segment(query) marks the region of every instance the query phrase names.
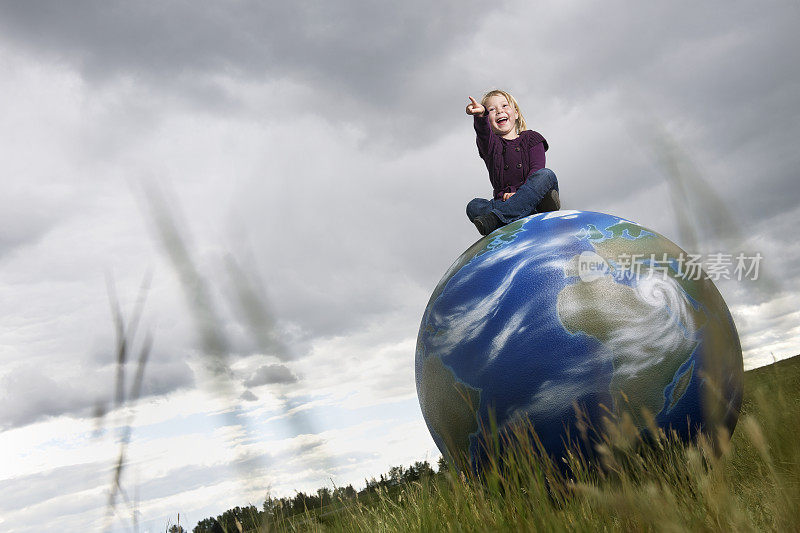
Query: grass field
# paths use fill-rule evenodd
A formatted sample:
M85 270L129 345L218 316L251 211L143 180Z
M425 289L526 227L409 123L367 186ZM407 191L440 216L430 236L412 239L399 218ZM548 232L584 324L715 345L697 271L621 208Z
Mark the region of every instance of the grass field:
M523 446L487 470L484 480L468 479L452 471L359 498L356 502L334 504L320 511L262 525L261 531L718 531L800 531L800 356L747 372L741 416L732 439L723 441L717 454L706 440L688 447L664 438L656 446L642 446L634 432L627 431L623 423L606 441L600 453L604 469L590 469L574 456L573 479L565 480L553 468L530 453L531 443Z

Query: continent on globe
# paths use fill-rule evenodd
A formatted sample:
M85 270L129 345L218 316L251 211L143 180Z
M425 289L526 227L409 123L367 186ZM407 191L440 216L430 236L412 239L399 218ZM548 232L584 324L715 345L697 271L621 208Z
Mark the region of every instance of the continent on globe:
M620 412L625 401L639 407L630 412L637 426L643 429L647 424L640 411L645 408L653 416L663 408L666 387L679 375L678 370L687 363L698 344L697 331L705 322L704 314L693 307L687 296L679 288L668 286L675 282L670 278L641 280L634 287L616 282L610 275L590 282L578 281L563 288L557 298L558 315L565 328L572 334L583 333L597 339L607 350L613 366L613 376L609 385L615 412ZM671 301L665 306L662 299L671 297Z
M530 216L500 229L476 242L453 263L434 291L423 316L417 344L415 369L418 395L424 418L439 449L448 457L466 456L477 467L482 447L480 430L494 416L499 433L506 432L522 417L531 421L546 451L555 458L563 454L566 437L579 434L574 406L580 406L589 422L599 429L604 415L629 413L638 428L646 428L647 412L664 430L673 430L688 441L700 432L733 431L741 401L743 372L741 350L735 325L718 290L701 270L688 270L685 251L661 235L624 219L594 212L562 211Z
M478 431L477 407L480 402L480 391L458 381L452 371L445 367L440 358L432 357L424 361L422 394L442 395L442 397L426 397L422 404L426 406L438 406L435 410L423 413L439 446L443 443L451 458L462 458L469 457L470 435ZM456 395L450 392L456 390Z

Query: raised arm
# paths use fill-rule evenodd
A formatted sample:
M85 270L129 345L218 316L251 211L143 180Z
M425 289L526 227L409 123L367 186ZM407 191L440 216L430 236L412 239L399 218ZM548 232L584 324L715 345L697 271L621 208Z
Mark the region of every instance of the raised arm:
M466 108L467 115L472 115L474 120L474 128L476 132L476 137L479 155L484 160L489 152L491 142L497 142L492 133L485 107L478 103L474 98L470 96L470 102Z

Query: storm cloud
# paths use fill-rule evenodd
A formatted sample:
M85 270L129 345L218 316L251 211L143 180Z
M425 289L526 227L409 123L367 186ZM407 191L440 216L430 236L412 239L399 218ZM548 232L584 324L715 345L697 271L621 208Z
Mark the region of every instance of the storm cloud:
M4 375L0 381L0 428L5 429L29 424L51 417L66 415L77 417L92 417L111 409L116 393L115 389L116 371L114 367L89 368L77 373L54 364L52 367L38 368L31 366L21 366ZM158 357L146 367L143 385L140 397L146 400L151 397L162 396L175 391L195 386L194 372L185 362ZM125 388L130 389L130 383L124 383ZM133 369L128 369L129 374L133 374Z
M291 79L309 92L306 103L318 113L333 120L375 126L383 130L405 131L409 142L416 142L410 131L422 129L425 110L419 104L421 97L440 105L448 104L440 89L450 76L444 76L441 67L455 49L468 43L475 25L475 14L484 5L478 2L445 2L431 5L420 1L383 4L356 1L332 3L316 2L287 3L239 2L233 4L200 6L187 2L139 3L86 1L69 4L48 1L27 3L3 3L0 7L0 28L6 40L34 53L75 66L90 83L108 83L129 78L170 92L192 105L228 110L240 108L241 101L230 83L266 83L276 79ZM276 114L286 102L274 101Z
M261 366L244 384L248 387L254 387L271 384L289 384L297 381L297 377L293 374L289 368L283 365L275 364Z

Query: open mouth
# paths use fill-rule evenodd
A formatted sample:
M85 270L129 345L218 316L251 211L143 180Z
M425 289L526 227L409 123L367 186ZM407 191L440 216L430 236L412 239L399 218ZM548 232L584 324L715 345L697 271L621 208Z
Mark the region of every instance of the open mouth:
M508 118L506 117L501 117L496 120L496 122L498 125L505 124L508 120Z

